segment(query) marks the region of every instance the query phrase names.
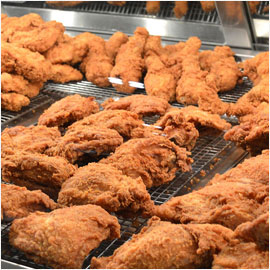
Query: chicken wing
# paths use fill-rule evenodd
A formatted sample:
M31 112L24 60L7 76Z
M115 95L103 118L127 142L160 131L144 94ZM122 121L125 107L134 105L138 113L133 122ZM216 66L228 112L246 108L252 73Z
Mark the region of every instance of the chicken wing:
M124 97L117 100L110 98L101 104L104 109L107 110L125 110L133 112L137 114L142 117L142 116L157 115L164 115L167 110L171 107L169 103L165 100L157 97L144 95L133 95L125 97Z
M109 76L119 78L122 80L123 84L113 84L117 91L127 93L133 93L136 88L129 85L129 81L139 82L141 78L144 67L143 54L144 48L147 38L149 34L147 30L141 27L137 27L134 33L134 36L130 37L126 43L121 46L115 60L115 64Z
M192 159L188 157L189 153L184 148L180 148L168 139L161 136L154 136L156 137L148 138L132 139L126 142L116 149L115 153L99 162L103 164L109 164L120 170L126 175L135 178L141 177L147 188L160 185L171 181L175 176L176 170L181 170L184 172L189 171L191 168Z
M98 205L110 212L124 211L123 210L135 212L149 207L153 207L153 204L141 178L134 179L124 175L118 170L112 166L107 164L91 163L86 166L79 168L73 176L67 180L65 182L62 186L58 199L58 204L67 206L76 205L93 204Z
M264 149L269 149L269 104L265 102L258 106L253 114L245 116L240 119L240 125L235 126L224 134L224 139L232 141L237 143L237 144L251 153L251 155L256 155L260 153Z
M31 259L37 263L46 265L54 268L69 269L77 269L81 268L85 257L94 249L98 247L103 240L108 239L112 239L120 237L120 226L116 217L111 216L99 206L91 205L86 205L82 206L75 206L67 208L54 210L50 213L36 212L24 218L15 220L10 229L9 239L11 244L16 248L24 252Z
M45 155L37 153L18 152L13 155L9 155L4 159L2 159L2 178L4 181L16 184L20 186L24 186L31 190L40 189L51 197L56 198L59 191L63 182L69 178L75 173L76 167L72 165L65 159L61 157L49 157Z
M14 73L21 75L30 81L34 81L43 82L47 81L50 75L51 69L51 63L47 60L42 55L37 52L33 52L27 49L18 47L13 44L2 42L1 45L1 72Z
M197 225L179 225L168 222L161 221L156 217L149 220L147 226L143 228L139 234L133 236L131 240L125 243L119 248L109 257L92 258L91 264L91 268L96 269L173 269L210 268L213 257L220 249L227 245L232 234L232 231L219 225L201 224Z
M167 202L154 208L152 214L158 216L163 219L175 222L188 223L201 223L199 224L211 223L220 224L229 228L234 229L239 225L245 222L254 220L259 215L256 211L261 205L262 201L269 195L268 186L258 183L250 183L249 179L241 179L237 182L232 183L228 182L222 182L211 185L185 195L172 198Z
M127 42L128 40L128 36L125 34L121 32L115 32L109 39L106 43L105 46L107 54L112 60L114 63L115 59L115 58L121 46Z
M1 93L1 107L6 110L13 111L19 111L23 108L21 107L28 106L30 103L30 99L27 97L23 95L15 93Z
M74 163L84 155L84 151L88 152L95 151L97 156L103 153L109 153L113 151L120 145L123 143L123 139L117 131L99 126L100 127L90 126L83 126L83 125L75 129L68 130L65 135L57 140L50 148L46 150L45 154L52 156L60 156L66 158L69 162Z
M155 14L159 13L160 9L160 1L146 1L146 10L148 14Z
M54 81L56 83L64 83L72 81L80 81L84 78L83 77L82 73L78 70L68 65L64 65L57 64L53 65L52 66L52 72L49 79L50 80Z
M93 34L88 33L89 35L89 50L87 56L83 60L81 65L81 69L85 74L87 80L93 83L98 86L104 87L111 85L108 79L112 70L113 66L113 61L107 54L105 44L106 44L104 39L100 37Z
M234 89L239 79L242 75L235 60L233 56L234 52L227 46L216 46L214 51L207 51L200 52L199 56L200 66L203 70L205 70L209 72L207 79L214 83L218 92L222 92L227 91Z
M6 128L1 134L1 157L4 158L8 155L12 155L19 151L23 151L33 153L44 153L44 151L52 145L53 145L55 141L59 139L61 135L57 128L49 128L45 126L32 126L28 127L20 126L16 126L11 128Z
M8 38L8 42L16 44L17 46L30 49L31 51L43 53L49 49L54 46L54 45L63 35L65 28L62 23L54 21L50 21L42 24L30 30L24 31L16 31Z
M52 200L45 194L39 190L35 191L30 191L23 187L7 184L1 184L1 219L7 220L24 217L35 211L44 211L51 210L56 208L56 203Z
M214 10L215 8L215 1L200 1L201 6L204 11L206 12L210 12Z
M89 116L81 120L76 122L69 127L69 130L74 129L80 128L81 125L86 126L102 126L102 127L116 130L119 134L125 138L130 138L131 134L131 131L135 128L140 126L144 123L143 121L139 119L138 115L135 113L123 110L105 110Z
M187 14L188 8L188 1L175 1L175 5L174 10L173 10L176 17L180 19L182 17Z
M46 110L44 112L39 118L38 123L40 125L44 125L50 127L55 126L59 126L79 120L83 118L99 111L99 104L96 102L94 97L83 97L77 94L68 96L58 101L53 104Z
M1 76L1 92L6 93L12 92L26 96L30 98L32 98L38 95L40 90L43 86L43 82L31 82L25 79L23 76L6 73L2 73Z

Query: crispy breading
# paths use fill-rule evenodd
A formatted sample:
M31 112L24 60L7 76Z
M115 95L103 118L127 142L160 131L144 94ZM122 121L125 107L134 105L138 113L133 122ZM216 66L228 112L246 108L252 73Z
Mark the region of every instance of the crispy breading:
M141 178L134 179L124 175L118 170L109 164L91 163L86 166L79 168L73 176L64 182L58 197L58 203L67 206L76 205L93 204L98 205L111 212L123 211L134 212L153 206L150 196L146 189L144 184Z
M6 128L1 134L1 157L3 158L7 155L14 154L18 151L24 151L34 153L42 153L54 143L61 135L57 128L49 128L45 126L32 126L28 127L20 126L16 126L11 128Z
M261 215L257 218L250 222L247 222L242 224L238 226L234 232L235 236L235 237L243 239L248 242L255 242L260 249L265 250L269 249L269 212L266 213Z
M108 78L113 67L113 60L107 54L105 46L105 41L103 38L93 34L88 33L89 35L89 45L88 43L89 50L87 55L84 59L80 67L83 72L85 72L85 76L87 80L101 87L105 87L110 85Z
M89 45L91 38L92 33L85 32L73 37L64 36L64 39L58 43L50 49L44 54L46 58L47 59L53 64L61 64L66 63L72 65L74 65L80 62L85 58L87 54L89 49Z
M6 156L2 161L2 179L7 182L13 183L21 186L25 186L31 190L36 189L40 189L51 197L56 198L59 191L63 182L72 176L77 168L68 162L65 158L61 157L49 157L45 155L37 153L33 153L21 152L17 151L15 154Z
M72 7L80 4L84 2L85 1L46 1L46 4L53 6L60 7Z
M113 255L109 257L92 258L91 264L91 268L104 269L172 269L210 268L213 257L220 249L227 245L233 232L230 230L219 225L201 224L197 225L193 224L187 225L173 224L169 222L160 221L156 216L148 221L148 225L142 229L140 233L133 235L132 239L114 251Z
M247 1L251 14L253 14L257 13L257 8L261 1Z
M2 42L1 45L1 72L13 73L14 72L19 75L21 75L30 81L34 81L43 82L47 81L50 75L51 69L51 63L47 60L42 55L37 52L33 52L28 49L19 47L13 44Z
M168 139L161 136L157 136L149 138L132 139L126 142L116 149L115 153L107 158L100 161L100 163L106 164L110 164L123 172L124 174L133 178L141 177L147 188L160 185L171 181L175 176L176 171L180 170L184 172L189 171L191 168L192 159L187 156L190 154L185 148L180 148Z
M186 15L186 14L188 10L188 1L175 1L175 6L173 10L174 11L174 15L178 18L180 19L182 16Z
M10 229L9 239L11 244L16 248L22 251L31 259L36 263L43 264L54 268L69 269L77 269L81 268L85 257L94 249L99 246L102 241L106 239L112 239L120 237L120 226L116 217L111 216L99 206L91 205L85 205L83 206L76 206L55 210L50 213L36 212L24 218L15 220Z
M130 96L124 97L117 100L110 98L101 104L104 109L107 110L125 110L130 111L136 113L140 116L156 115L156 114L160 115L164 115L167 110L171 107L169 103L166 100L156 97L144 95L132 95Z
M256 108L253 114L247 115L240 119L240 124L234 127L225 133L224 138L225 140L229 140L234 142L251 153L251 155L256 155L260 153L264 149L269 149L269 104L264 102Z
M40 125L45 125L49 127L54 126L61 126L65 124L79 120L83 118L99 111L99 104L96 102L94 97L85 97L75 94L76 95L71 95L64 98L54 103L46 110L43 113L39 118L38 123Z
M84 155L84 151L95 151L97 156L103 153L109 153L113 151L120 145L123 143L123 139L117 131L99 126L100 127L92 126L84 126L82 125L75 129L68 130L65 135L57 140L50 148L46 150L45 154L52 156L60 156L66 158L69 162L74 163ZM95 154L92 155L95 156Z
M207 77L208 83L214 83L218 92L222 92L227 91L234 89L239 79L242 75L234 58L234 52L227 46L216 46L213 51L204 51L199 54L200 67L204 70L208 71L210 73Z
M64 24L54 21L49 21L42 24L33 29L25 31L19 31L15 32L8 38L8 42L16 44L18 46L30 49L31 51L43 53L52 47L63 34L65 30Z
M134 33L134 36L129 37L129 39L126 43L121 46L116 57L115 61L115 65L111 71L110 77L114 77L122 79L123 84L113 84L117 91L127 93L133 93L136 88L129 85L129 81L140 82L140 81L144 67L143 54L144 48L147 38L149 34L145 28L141 27L137 27Z
M68 65L54 64L56 65L52 65L52 72L49 79L57 83L64 83L72 81L80 81L84 78L83 77L82 73L78 70Z
M114 62L116 56L121 46L128 41L128 36L125 34L121 32L115 32L109 39L106 43L105 46L107 54L113 61Z
M15 93L1 93L1 107L6 110L15 111L19 111L23 108L21 107L28 106L30 103L30 99L27 97L23 95Z
M256 210L260 207L262 202L269 194L268 186L259 183L255 183L247 179L241 178L238 182L230 183L229 181L217 183L213 185L207 186L199 190L180 196L174 197L167 202L154 208L152 215L156 215L165 220L169 220L173 222L190 223L201 223L199 224L211 223L220 224L229 228L234 229L239 225L247 221L251 221L257 217L259 213Z
M216 174L208 184L208 185L218 183L224 181L238 181L241 177L248 178L254 181L265 185L269 185L269 150L263 150L261 155L257 155L256 157L253 157L246 159L235 167L229 170L225 173L221 175L220 174Z
M108 1L106 2L112 5L119 6L124 6L126 3L126 1Z
M33 82L29 81L22 76L6 73L5 72L1 74L1 92L6 93L13 92L19 94L24 95L30 98L32 98L38 95L40 90L43 86L43 82Z
M123 110L105 110L89 116L83 119L72 124L69 128L69 130L74 128L76 129L80 127L77 127L82 125L89 126L100 126L115 130L122 136L126 138L130 138L131 134L131 131L135 128L140 126L144 123L143 121L139 119L138 115L136 113Z
M215 1L200 1L201 6L204 11L206 12L210 12L214 10L215 8Z
M223 248L219 254L215 255L213 260L212 269L269 269L269 251L262 251L257 247L255 243L249 242L242 242L238 240L234 240L227 246Z
M155 14L159 13L160 9L160 1L146 1L146 10L148 14Z
M45 194L40 191L41 190L31 191L28 190L24 187L20 187L15 185L5 184L1 183L1 219L7 220L24 217L35 211L44 211L51 210L56 208L56 203L52 200Z

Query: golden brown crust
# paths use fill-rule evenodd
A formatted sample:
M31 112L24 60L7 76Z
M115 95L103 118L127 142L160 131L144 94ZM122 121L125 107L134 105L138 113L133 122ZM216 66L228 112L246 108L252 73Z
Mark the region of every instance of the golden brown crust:
M53 268L70 269L77 269L81 268L85 257L105 239L112 239L120 237L120 226L116 218L110 215L99 206L91 205L85 205L83 206L76 206L55 210L50 213L37 212L25 218L19 219L14 221L10 229L9 239L11 244L15 247L25 252L26 256L38 263L45 264Z
M191 168L192 159L188 157L189 153L183 148L179 147L166 138L161 136L157 136L149 138L132 139L126 142L116 149L115 153L107 158L99 161L104 164L110 164L123 172L124 174L133 178L141 177L143 180L147 188L154 186L158 186L164 183L171 181L175 176L176 171L180 169L184 172L189 171Z
M105 153L107 154L113 151L120 145L123 143L123 139L117 131L107 128L94 126L90 127L81 125L75 129L68 130L64 136L60 138L48 149L47 149L45 153L50 156L60 156L66 158L69 162L73 163L77 161L81 157L84 155L84 151L93 151L97 153L92 156L99 155Z
M46 1L47 4L52 6L61 7L72 7L80 4L84 2L85 1Z
M144 209L149 206L153 206L153 202L151 201L150 196L146 190L145 186L140 178L134 179L124 175L118 170L111 165L98 163L97 164L91 163L86 166L79 168L74 175L63 184L58 198L58 203L67 206L75 205L94 204L103 207L105 210L114 212L124 210L134 212Z
M180 19L182 16L186 15L186 14L188 10L188 1L175 1L174 13L176 17Z
M200 1L201 6L204 11L206 12L210 12L214 10L215 8L215 1Z
M146 10L148 14L157 14L160 10L160 1L146 1Z
M82 73L78 70L68 65L64 65L57 64L53 65L52 66L52 72L49 79L57 83L64 83L72 81L80 81L84 78L83 77Z
M40 125L45 125L49 127L54 126L61 126L66 123L74 122L83 118L99 111L99 106L94 97L83 97L77 94L68 96L58 101L53 104L46 110L44 112L39 118L38 123Z
M30 102L29 98L23 95L15 93L1 93L1 105L3 109L13 111L19 111L23 108L21 107L27 106L31 103Z
M41 190L31 191L27 190L25 187L21 187L13 185L1 184L1 219L8 219L21 218L26 216L33 212L38 211L45 211L49 209L56 209L56 203L52 200L45 194L40 191Z

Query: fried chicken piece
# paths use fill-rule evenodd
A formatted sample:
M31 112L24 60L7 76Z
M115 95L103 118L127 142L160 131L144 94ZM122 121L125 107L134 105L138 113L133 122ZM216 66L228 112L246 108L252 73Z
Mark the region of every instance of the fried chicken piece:
M135 128L140 126L144 123L143 121L139 119L138 115L136 113L123 110L105 110L89 116L83 119L72 124L68 129L70 130L74 129L78 129L82 126L102 126L102 127L116 130L121 136L126 138L130 138L131 134L131 131Z
M11 128L6 128L1 134L1 157L5 159L5 156L15 154L18 150L33 153L42 153L54 143L61 135L57 128L49 128L45 126L32 126L28 127L20 126L16 126Z
M202 71L200 67L199 61L199 57L196 55L186 55L186 58L183 59L182 66L182 75L177 85L176 92L176 99L179 103L189 105L193 105L198 104L200 109L209 112L222 115L227 111L229 105L227 103L223 103L219 98L217 93L217 89L213 85L209 86L206 81L207 71Z
M126 175L135 178L141 177L147 188L160 185L171 181L175 176L176 171L180 170L187 173L191 168L192 159L188 157L189 153L184 148L180 148L168 139L161 136L154 136L156 137L148 138L132 139L126 142L116 149L115 153L114 153L107 158L100 161L103 164L109 164L122 171Z
M159 13L160 9L160 1L146 1L146 8L147 14L155 14Z
M56 203L52 200L45 194L39 190L35 191L29 191L24 187L20 187L15 185L1 184L1 219L7 220L25 217L31 213L37 211L44 211L51 210L56 208Z
M124 97L117 100L110 98L101 104L104 109L107 110L125 110L133 112L139 115L139 116L160 115L164 115L167 110L171 107L169 103L165 100L157 97L152 96L140 95L133 95L125 97Z
M88 45L89 49L87 56L83 60L81 66L81 70L85 73L86 79L96 85L101 87L105 87L110 85L108 78L109 77L113 67L113 60L107 55L106 48L105 44L106 44L104 39L98 36L89 33L90 37L90 41Z
M49 127L56 126L61 126L65 124L79 120L83 118L99 111L99 104L96 102L94 97L83 97L77 94L68 96L58 101L53 104L46 110L44 112L39 118L38 123L40 125L45 125Z
M199 53L200 68L209 72L208 79L209 80L216 85L217 92L221 92L228 91L234 89L236 85L238 80L242 75L235 60L233 56L234 52L227 46L216 46L213 52L207 50Z
M63 34L65 30L64 24L54 21L46 22L31 30L25 31L21 31L13 33L8 39L8 42L16 44L17 46L30 49L31 51L43 53L52 47Z
M152 215L160 216L160 218L174 222L187 223L201 223L199 224L211 223L220 224L231 229L235 229L239 225L247 221L251 221L257 217L256 209L260 207L261 203L265 197L269 196L268 186L252 182L248 180L241 179L237 182L232 183L228 182L222 182L211 185L185 195L172 198L167 202L154 208Z
M193 106L188 106L180 109L178 108L170 108L165 115L156 122L155 125L163 127L170 125L172 121L173 122L175 123L179 122L178 118L184 117L187 122L194 123L196 127L204 126L206 127L213 128L219 130L226 130L230 129L231 125L231 124L227 122L223 119L217 114L212 114L204 111L197 107Z
M260 3L260 1L247 1L251 14L253 14L257 13L257 7Z
M124 6L126 3L126 1L108 1L106 2L112 5L119 6Z
M260 153L264 149L269 148L269 104L263 102L256 110L253 114L245 116L240 119L240 125L235 126L224 134L224 139L228 141L232 141L236 143L241 147L245 149L251 153L251 155L256 155Z
M51 6L60 7L71 7L76 6L84 2L85 1L46 1L46 5L47 4Z
M82 126L75 129L68 130L64 136L54 143L50 148L46 150L45 154L52 156L60 156L66 158L69 162L73 163L77 161L81 157L84 155L84 151L88 152L91 151L95 151L97 156L103 153L109 153L113 151L120 145L123 143L123 139L117 131L103 127L87 126Z
M176 17L180 19L182 17L187 14L188 8L188 1L175 1L175 6L173 10Z
M6 110L13 111L19 111L23 108L21 107L27 106L31 103L30 102L29 98L23 95L15 93L1 93L1 107Z
M121 46L116 57L115 61L115 65L110 73L110 77L114 77L119 78L123 81L123 84L113 84L117 91L127 93L133 93L136 88L129 86L129 81L139 82L141 78L144 67L143 54L144 48L147 38L149 34L147 30L141 27L137 27L134 33L134 36L130 37L126 43Z
M205 13L206 12L210 12L214 10L215 8L215 1L200 1L201 6Z
M173 102L175 99L176 91L175 93L176 87L176 81L173 75L166 67L162 62L159 57L155 55L152 55L145 58L145 64L147 69L147 73L144 79L144 83L146 92L149 96L155 96L163 99L169 102Z
M269 251L262 251L257 247L255 243L249 242L243 242L235 240L231 242L231 244L221 250L221 251L218 255L214 255L214 258L212 266L213 269L269 269Z
M228 114L226 115L234 115L238 117L250 114L253 114L262 103L268 103L269 105L269 76L265 77L255 86L247 93L242 96L238 100L235 104L231 103L228 108L226 113Z
M3 20L1 17L1 41L8 41L9 37L16 33L23 31L30 31L35 29L41 25L43 25L45 22L40 15L39 15L35 13L30 13L20 17L5 17Z
M259 216L258 218L253 220L253 221L245 223L242 224L237 227L234 233L235 237L243 239L248 242L255 242L257 245L261 250L265 250L269 249L269 212Z
M121 32L115 32L109 39L106 43L105 46L107 55L111 58L114 63L114 61L116 56L121 46L124 44L128 41L128 36L125 34Z
M232 234L232 231L219 225L201 224L183 225L160 221L156 216L148 221L148 225L142 229L140 233L133 235L132 239L125 243L114 252L112 256L108 257L92 258L91 264L91 268L96 269L168 269L210 268L213 255L226 246Z
M82 73L78 70L68 65L64 65L56 64L57 65L52 65L52 72L49 79L55 82L56 83L64 83L72 81L80 81L84 78L83 77Z
M38 95L40 90L43 86L43 82L31 82L24 78L23 76L6 73L5 72L1 74L1 90L3 93L7 93L12 92L26 96L30 98L32 98Z
M240 68L243 68L243 75L248 77L251 81L252 80L254 85L257 85L264 76L268 76L268 82L269 80L269 52L261 52L254 57L250 59L248 59L243 62L239 63Z
M120 226L116 217L113 217L100 207L93 205L86 205L82 206L76 206L55 210L49 213L36 212L24 218L20 219L14 221L10 229L9 240L14 247L24 252L30 259L39 264L44 264L53 268L68 269L77 269L81 268L85 257L94 249L98 247L103 240L116 238L120 237Z
M24 186L31 190L40 189L51 197L56 198L59 191L63 182L69 178L75 173L76 167L69 163L65 158L61 157L49 157L45 155L37 153L18 152L19 151L13 155L9 155L4 159L2 159L2 178L4 181L16 184L20 186Z
M233 181L231 180L237 181L242 177L251 179L255 182L257 182L265 185L269 185L269 150L263 150L261 155L257 155L256 157L252 157L244 160L245 161L241 163L236 166L225 173L221 175L217 173L214 177L208 184L209 185L217 183L224 181ZM260 168L259 170L257 169Z
M82 61L86 56L88 52L89 48L89 43L91 42L91 38L92 34L87 32L78 35L74 37L67 37L67 36L61 41L63 42L59 42L44 54L46 58L47 59L53 64L61 64L65 63L67 64L74 65Z
M86 166L79 168L74 175L63 184L58 198L58 204L68 206L76 205L93 204L98 205L110 212L114 212L126 210L126 211L137 212L148 207L153 207L153 203L149 195L141 178L134 179L124 175L118 170L112 166L107 164L91 163Z
M50 75L51 69L51 63L47 60L42 55L37 52L33 52L27 49L18 47L13 44L2 42L1 45L1 72L14 73L21 75L30 81L34 81L43 82L47 81Z

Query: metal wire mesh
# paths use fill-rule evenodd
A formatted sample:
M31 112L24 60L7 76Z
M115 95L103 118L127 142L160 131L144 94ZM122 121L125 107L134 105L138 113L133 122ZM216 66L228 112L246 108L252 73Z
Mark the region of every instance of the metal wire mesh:
M269 19L269 1L260 1L260 3L257 9L257 13L253 15L256 18L260 18Z

